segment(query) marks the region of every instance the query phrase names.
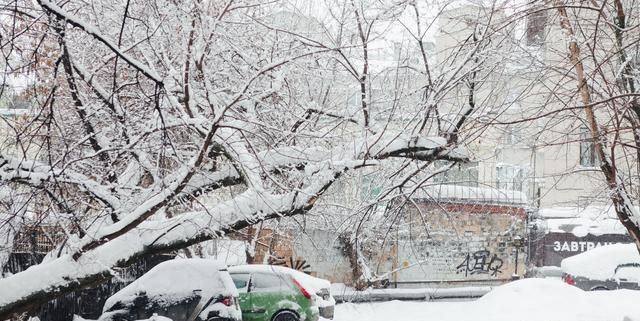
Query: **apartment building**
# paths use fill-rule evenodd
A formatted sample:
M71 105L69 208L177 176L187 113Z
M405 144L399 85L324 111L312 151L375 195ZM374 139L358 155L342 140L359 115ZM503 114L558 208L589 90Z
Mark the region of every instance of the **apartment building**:
M477 25L478 21L488 20L489 15L495 26L487 28L492 35L501 37L503 49L507 46L510 55L499 58L504 60L503 68L493 78L487 80L478 91L478 102L495 106L482 109L477 121L487 123L484 132L468 143L474 159L469 163L456 166L440 180L452 184L461 183L468 186L480 186L523 192L529 200L529 206L534 209L561 206L585 207L591 204L607 202L607 195L603 191L602 175L599 171L597 158L582 116L577 113L570 117L558 112L558 117L540 117L538 116L561 108L557 95L564 95L577 87L575 82L567 81L562 88L552 88L560 82L558 74L549 73L547 67L566 57L566 42L557 22L547 10L530 15L520 23L509 23L510 17L501 10L491 13L488 8L465 6L443 12L440 18L440 29L436 39L436 47L440 56L450 55L448 49L473 34L475 28L485 28L483 24ZM506 44L505 35L512 42Z

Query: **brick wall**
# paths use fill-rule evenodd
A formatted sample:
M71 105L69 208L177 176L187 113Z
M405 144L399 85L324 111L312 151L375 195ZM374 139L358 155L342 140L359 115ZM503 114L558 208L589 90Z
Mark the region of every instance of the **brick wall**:
M390 281L406 282L417 281L482 284L490 282L509 280L514 273L524 275L527 248L517 241L526 239L526 209L519 207L483 204L437 203L417 201L417 206L409 206L403 209L403 219L385 240L371 240L369 259L371 269L378 274L399 269L397 273L392 274ZM351 284L351 268L348 260L344 255L336 233L332 231L311 230L301 234L297 231L280 232L277 236L271 229L262 229L259 233L255 263L268 262L267 253L272 255L271 263L299 267L306 272L337 282ZM250 239L256 230L246 230L241 238ZM516 247L518 251L518 263L516 272Z
M526 214L525 208L483 204L435 203L425 201L418 201L416 206L408 206L405 210L406 223L411 233L400 234L397 241L399 265L408 267L396 274L392 280L403 282L420 280L433 281L469 282L487 280L510 279L513 273L524 275L526 255L523 241L526 237ZM518 264L516 272L516 247L518 252Z

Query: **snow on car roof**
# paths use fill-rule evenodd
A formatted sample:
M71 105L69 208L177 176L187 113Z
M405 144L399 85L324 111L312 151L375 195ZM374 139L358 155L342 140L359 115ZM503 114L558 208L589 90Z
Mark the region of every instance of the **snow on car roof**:
M615 269L618 265L628 263L640 263L640 255L635 244L615 244L598 247L594 249L562 260L561 265L563 272L576 276L587 277L591 279L604 280L614 277Z
M214 260L204 259L175 259L160 263L138 279L107 299L103 311L108 311L116 302L130 302L141 292L146 292L148 297L160 296L169 301L173 299L179 300L192 294L194 290L201 290L202 297L208 297L214 295L237 296L238 292L226 271L219 271L226 269L226 265Z
M242 265L229 267L229 272L234 273L255 273L257 272L286 274L292 276L306 288L315 292L319 291L321 289L330 289L331 283L327 280L318 278L296 270L281 266L257 264L253 264L249 265Z

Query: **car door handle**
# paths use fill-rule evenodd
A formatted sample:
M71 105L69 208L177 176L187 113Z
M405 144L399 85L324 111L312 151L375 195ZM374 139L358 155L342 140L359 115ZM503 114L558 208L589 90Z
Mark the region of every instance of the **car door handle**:
M253 309L249 312L254 313L262 313L266 312L266 309L262 308L256 308L258 309Z

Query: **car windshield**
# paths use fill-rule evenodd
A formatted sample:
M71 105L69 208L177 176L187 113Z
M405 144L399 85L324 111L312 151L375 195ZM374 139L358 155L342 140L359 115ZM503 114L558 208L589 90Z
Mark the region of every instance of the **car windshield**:
M634 263L629 264L623 264L618 266L615 271L615 278L619 280L630 281L640 282L640 264Z

